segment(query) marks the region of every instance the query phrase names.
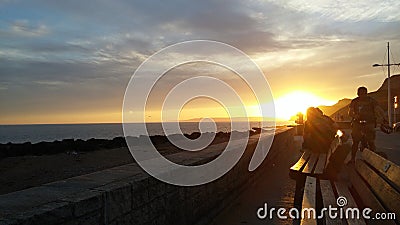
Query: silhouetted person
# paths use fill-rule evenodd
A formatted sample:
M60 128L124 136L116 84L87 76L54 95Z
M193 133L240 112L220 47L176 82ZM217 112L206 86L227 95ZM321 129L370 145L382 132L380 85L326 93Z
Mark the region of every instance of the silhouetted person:
M377 122L378 117L383 118L384 122L386 121L385 116L383 110L379 106L377 101L368 95L367 87L359 87L357 91L358 97L352 100L349 107L349 116L352 117L352 136L353 142L351 159L350 163L354 163L355 158L358 148L359 144L362 139L362 133L364 133L367 142L370 150L375 151L376 149L375 142L375 138L376 134L375 129Z
M337 130L337 126L335 122L329 117L323 114L323 112L318 108L311 107L307 109L307 119L304 126L304 132L303 136L304 138L303 148L306 148L314 152L322 152L326 153L329 149L330 145L334 138Z

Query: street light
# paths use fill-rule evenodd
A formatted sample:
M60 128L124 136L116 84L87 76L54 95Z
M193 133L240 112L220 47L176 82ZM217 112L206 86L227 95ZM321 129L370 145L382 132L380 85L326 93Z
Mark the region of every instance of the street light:
M394 123L398 122L397 121L396 116L398 105L398 96L394 96Z
M390 66L395 65L396 65L400 66L400 63L390 63L390 52L389 41L387 44L388 59L387 64L373 64L372 67L382 67L386 66L388 69L388 104L388 121L390 126L392 126L391 109L391 97L390 80Z

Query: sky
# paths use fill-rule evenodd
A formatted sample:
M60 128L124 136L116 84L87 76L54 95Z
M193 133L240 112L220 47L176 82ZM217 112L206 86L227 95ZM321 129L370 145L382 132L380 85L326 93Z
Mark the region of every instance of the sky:
M0 0L0 124L121 122L121 112L125 89L133 73L149 56L166 47L183 41L198 40L213 40L231 45L247 54L261 69L269 84L276 103L276 112L286 119L292 112L289 106L301 102L294 110L303 110L307 105L332 104L340 99L355 97L357 87L363 85L373 91L380 87L387 74L383 68L372 68L373 63L385 63L386 43L390 42L392 49L391 59L400 62L400 0L335 1L319 0L295 0L283 1L273 0L185 1L181 0L161 1L130 1L126 0L106 1ZM225 81L233 80L234 74L221 68L207 67L207 73L196 67L179 68L173 71L160 82L153 95L165 94L168 87L192 76L194 71L205 74L211 73ZM205 99L197 99L189 103L179 116L183 119L205 116L225 117L226 113L217 102ZM159 121L160 116L149 116L150 120ZM246 95L246 88L238 88L242 94ZM152 113L157 114L156 102ZM398 67L391 73L400 73ZM249 100L248 106L253 107L253 103Z

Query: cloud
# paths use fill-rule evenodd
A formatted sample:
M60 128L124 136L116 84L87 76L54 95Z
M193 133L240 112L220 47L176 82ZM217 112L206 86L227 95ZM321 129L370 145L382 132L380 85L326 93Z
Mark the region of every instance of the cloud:
M215 1L211 0L201 1L182 1L178 0L162 4L158 1L132 1L100 2L94 6L90 3L85 3L73 1L65 1L61 3L44 0L40 1L54 12L58 12L60 18L65 18L76 24L73 29L86 29L80 35L82 40L99 43L103 42L127 44L128 47L133 46L135 50L145 49L146 53L151 53L165 46L181 41L195 39L208 39L226 42L234 45L249 53L263 49L275 48L274 34L268 30L256 16L256 9L252 9L241 1Z
M378 0L356 1L338 0L334 1L316 0L310 0L306 1L302 0L292 0L286 1L270 0L268 1L277 4L294 11L298 11L316 15L338 21L368 21L375 20L383 22L389 22L400 21L400 2L396 0L388 0L384 1Z
M45 35L49 33L50 31L46 25L42 24L38 24L34 25L30 23L26 20L17 20L13 22L10 27L11 31L15 33L16 34L24 36L37 37Z
M54 86L65 85L66 83L67 82L59 81L53 81L41 80L37 80L39 81L34 81L38 84L43 85Z

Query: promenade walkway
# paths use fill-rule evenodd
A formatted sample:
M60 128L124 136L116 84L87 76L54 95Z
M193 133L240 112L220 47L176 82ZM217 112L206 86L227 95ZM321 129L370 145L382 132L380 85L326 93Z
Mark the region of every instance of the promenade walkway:
M214 220L211 224L229 224L233 225L238 224L278 224L276 225L292 224L292 220L281 220L274 216L272 220L268 218L262 220L257 217L257 209L261 207L267 202L269 208L273 207L278 208L282 207L288 209L293 207L293 202L295 191L295 181L289 178L289 168L293 163L297 161L301 154L299 150L301 145L301 140L295 137L295 146L279 155L273 164L268 167L269 169L264 172L263 178L258 179L258 182L254 184L243 192L231 205L223 210Z
M398 165L400 165L400 132L390 134L386 134L382 132L378 131L380 132L377 132L377 137L376 141L377 151L379 151L384 152L389 160L397 164Z

